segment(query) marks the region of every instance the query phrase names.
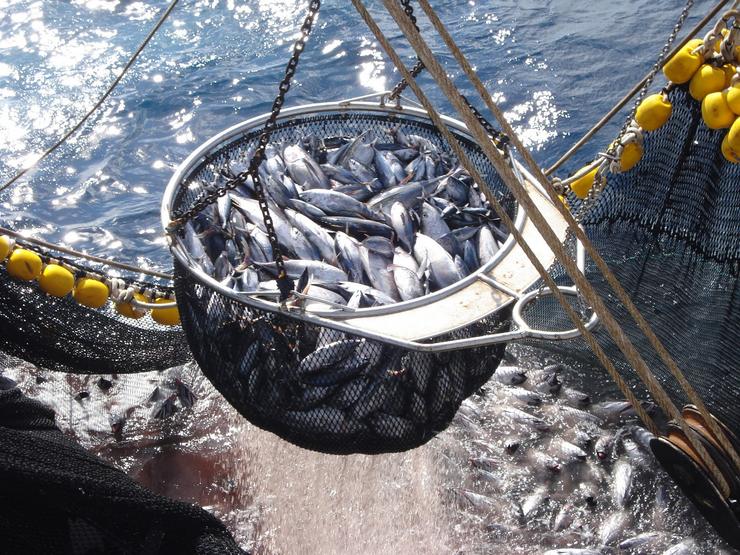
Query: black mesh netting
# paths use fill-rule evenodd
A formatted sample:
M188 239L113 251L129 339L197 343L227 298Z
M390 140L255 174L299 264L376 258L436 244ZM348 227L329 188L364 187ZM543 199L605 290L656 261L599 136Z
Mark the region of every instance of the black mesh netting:
M403 349L283 316L232 299L201 283L184 266L175 264L176 294L183 324L194 357L210 380L231 404L252 422L304 447L334 453L402 451L424 443L449 424L462 401L490 378L503 355L503 346L434 354ZM409 117L356 112L295 118L278 124L271 141L296 140L311 133L319 137L354 137L365 131L370 137L387 138L390 127L401 124L404 132L417 134L448 150L435 128L426 121ZM219 182L221 172L235 160L244 160L260 134L256 129L224 145L186 175L173 207L175 212L187 207L204 191L204 187ZM494 193L512 213L513 205L492 165L472 142L461 136L468 153ZM465 338L499 331L509 326L506 313L499 313L449 334L445 339Z
M740 430L740 406L736 401L740 388L740 291L738 287L738 269L740 261L740 166L726 162L719 147L726 132L707 129L701 118L701 106L681 87L670 94L673 112L668 124L646 136L643 159L633 170L617 176L610 175L605 191L583 222L589 236L625 289L712 412L724 420L736 435ZM596 269L589 265L587 276L666 389L680 406L688 400ZM546 305L533 305L526 315L528 321L564 329L571 326L562 311L550 311ZM604 329L598 331L600 342L622 371L636 383L636 376ZM541 344L546 348L595 361L586 343L579 339L562 344ZM557 266L555 275L564 280L564 271Z
M182 330L178 327L167 327L159 325L148 316L136 320L128 319L117 314L110 303L102 310L92 310L78 304L71 297L57 298L46 294L38 288L38 284L15 280L8 275L4 267L0 268L0 350L46 369L86 374L115 373L129 373L163 369L184 363L190 356Z
M221 554L242 553L221 522L203 509L157 495L139 485L120 470L91 455L64 435L56 426L53 411L37 401L26 398L18 388L5 391L0 389L0 508L0 533L3 553L29 555L55 553L86 554L135 554L176 553Z

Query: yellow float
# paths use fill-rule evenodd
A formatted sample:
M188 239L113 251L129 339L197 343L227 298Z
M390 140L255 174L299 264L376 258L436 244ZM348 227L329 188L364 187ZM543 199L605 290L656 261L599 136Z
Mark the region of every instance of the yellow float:
M730 147L728 139L726 135L722 142L721 149L723 155L729 162L734 163L740 163L740 149L738 152Z
M714 92L707 95L702 102L702 116L705 123L710 129L720 129L727 128L731 126L736 117L730 108L726 99L726 93L723 91L719 92Z
M152 319L158 323L171 326L180 324L179 309L175 306L171 308L158 308L152 309L151 313ZM153 302L156 304L168 304L175 301L172 299L158 298Z
M108 300L109 290L106 284L98 280L90 278L80 278L77 282L73 292L73 298L80 304L92 308L101 308Z
M632 169L640 160L643 154L643 148L639 143L631 142L624 146L620 159L620 167L623 172Z
M39 287L47 294L58 297L63 297L70 293L74 287L75 283L74 275L70 271L58 264L49 264L44 269L39 279Z
M691 95L695 100L702 101L708 94L719 91L726 87L726 75L723 69L707 64L703 64L690 80L689 91Z
M682 84L690 81L693 76L703 63L703 56L701 52L693 52L704 43L702 39L692 39L664 65L663 71L667 79L677 84Z
M635 119L642 129L646 131L653 131L664 125L668 120L672 111L672 105L665 95L661 94L654 94L645 98L638 107L635 114Z
M116 311L123 316L134 319L138 319L144 317L148 311L143 309L136 308L132 303L128 302L129 303L116 303ZM134 299L141 302L147 302L147 298L141 293L134 293Z
M9 237L4 235L0 235L0 262L6 259L12 249L13 245L13 240Z
M10 255L6 267L9 274L13 277L17 279L28 281L36 279L41 273L43 264L39 255L27 249L20 248L14 250Z
M570 184L570 188L577 197L582 199L586 198L595 181L596 174L598 170L598 166L576 180L575 180Z

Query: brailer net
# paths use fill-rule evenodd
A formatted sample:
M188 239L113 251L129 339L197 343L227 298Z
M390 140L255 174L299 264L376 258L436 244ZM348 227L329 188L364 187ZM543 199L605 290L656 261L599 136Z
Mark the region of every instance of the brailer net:
M606 188L583 220L585 230L611 269L712 413L719 417L737 435L740 431L740 405L736 402L740 387L740 289L738 281L740 262L740 165L728 163L719 149L726 130L712 131L702 121L701 104L690 97L686 85L673 90L669 95L674 110L666 125L645 136L644 156L634 169L618 175L609 174ZM592 264L587 267L586 275L679 408L689 401L598 271ZM552 311L546 303L535 303L525 316L529 322L564 328L570 323L562 310ZM581 338L562 343L538 343L542 347L597 364L591 350ZM637 377L604 329L596 332L602 345L624 375L636 385ZM563 269L558 265L553 270L560 280L567 281Z
M214 385L239 412L255 424L301 446L329 453L373 453L404 450L420 445L448 426L462 401L490 378L503 356L503 345L433 354L396 347L249 306L224 295L202 283L187 269L176 263L175 286L183 326L196 361ZM384 137L392 126L401 125L404 133L414 133L431 141L442 150L449 151L437 130L426 120L406 116L354 112L303 116L279 122L270 140L277 143L311 134L323 138L352 137L368 131L371 137ZM253 130L227 143L183 178L173 208L175 212L187 209L204 191L204 184L215 183L231 161L240 160L256 142L261 130ZM496 172L477 146L465 137L459 139L493 192L512 214L515 206ZM508 310L503 310L438 339L466 338L508 329ZM300 362L311 355L322 373L308 377L300 371ZM322 347L346 340L347 352L340 356L323 354Z

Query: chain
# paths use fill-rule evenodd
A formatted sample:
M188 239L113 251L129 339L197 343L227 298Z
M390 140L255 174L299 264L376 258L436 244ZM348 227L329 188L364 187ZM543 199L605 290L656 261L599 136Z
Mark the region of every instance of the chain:
M408 82L404 79L401 79L394 87L386 100L396 100L408 86ZM413 24L417 31L419 31L417 20L413 12L413 8L410 3L410 0L400 0L400 2L403 7L404 11ZM411 76L415 79L425 67L423 62L417 57L416 63L410 71Z
M494 128L492 124L474 107L464 95L460 95L468 107L473 113L482 126L491 137L493 142L496 147L502 150L509 144L509 136Z
M694 0L687 1L672 31L662 49L654 65L648 75L634 103L630 112L624 122L617 138L609 147L606 153L607 157L614 156L616 149L632 123L637 109L644 99L655 77L662 68L664 60L677 36L684 24L694 4ZM586 198L582 203L574 217L579 224L585 214L598 198L605 187L605 179L601 170L597 173L594 185Z
M274 256L278 273L277 277L278 287L281 293L281 300L285 300L293 290L292 280L288 279L273 222L258 170L264 159L265 149L276 126L276 122L290 87L301 55L311 31L321 4L321 0L310 0L308 11L301 28L299 37L294 44L292 55L286 67L284 76L278 87L279 91L273 103L270 115L264 126L259 138L257 148L248 169L231 178L221 187L211 191L194 202L190 209L183 213L175 216L168 226L168 232L173 231L194 217L204 209L244 182L251 176L260 209Z

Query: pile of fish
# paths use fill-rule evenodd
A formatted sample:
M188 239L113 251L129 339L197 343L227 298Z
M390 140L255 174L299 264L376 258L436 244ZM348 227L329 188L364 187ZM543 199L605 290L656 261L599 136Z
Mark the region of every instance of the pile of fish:
M463 537L487 537L484 552L501 552L509 545L508 553L545 553L549 555L591 555L611 553L683 555L721 552L715 536L662 471L648 447L652 434L640 426L633 408L627 401L592 402L589 395L566 385L570 368L557 364L529 371L517 366L500 366L485 389L464 401L452 425L465 446L453 456L462 467L467 459L468 472L460 473L457 484L450 489L450 501L465 512L467 524L460 529ZM534 550L530 542L537 537L541 551ZM473 545L461 551L478 552ZM528 546L522 552L515 546ZM645 406L653 414L655 407Z
M259 174L266 193L270 214L288 275L295 280L303 277L299 291L321 301L327 307L363 308L413 299L453 284L490 261L508 236L479 187L453 157L422 136L406 134L399 127L389 130L385 143L368 131L352 138L321 138L310 134L296 143L268 144ZM203 270L229 288L238 291L276 291L274 254L250 176L237 188L225 194L184 226L184 245ZM246 170L255 150L251 149L231 159L210 183L198 182L204 191L212 191Z

